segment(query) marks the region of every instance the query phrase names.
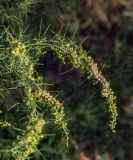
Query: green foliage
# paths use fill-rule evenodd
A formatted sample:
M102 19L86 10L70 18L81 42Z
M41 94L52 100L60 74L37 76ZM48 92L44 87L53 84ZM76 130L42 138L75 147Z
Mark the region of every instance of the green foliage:
M3 19L5 17L8 18L15 16L16 16L17 12L23 13L24 12L30 7L31 7L31 5L37 2L40 2L36 0L6 0L8 1L1 0L0 3L0 17L1 15Z

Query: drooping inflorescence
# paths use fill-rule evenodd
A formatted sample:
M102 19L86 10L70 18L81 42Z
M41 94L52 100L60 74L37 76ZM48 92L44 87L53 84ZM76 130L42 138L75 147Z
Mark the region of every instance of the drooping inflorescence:
M38 90L40 91L36 91L35 94L36 97L40 97L44 100L45 100L46 103L50 106L51 106L51 112L55 119L55 121L54 119L55 124L59 125L63 130L65 134L67 141L68 144L69 136L69 132L67 126L67 122L65 121L64 120L65 115L64 110L64 108L62 104L54 97L48 92L44 90Z
M74 68L79 69L77 68L81 69L86 72L87 76L88 79L93 78L95 81L100 83L101 87L101 95L106 98L107 103L109 107L108 106L108 110L110 113L110 127L113 133L114 131L115 133L115 128L116 128L118 112L117 113L116 97L110 85L110 84L103 75L99 69L97 65L97 63L95 63L91 56L89 56L87 52L83 50L81 46L79 46L79 47L72 42L67 42L62 39L58 36L57 35L56 40L48 40L48 44L49 42L51 46L49 47L55 51L58 56L64 63L69 62L73 65ZM46 45L47 47L47 44Z

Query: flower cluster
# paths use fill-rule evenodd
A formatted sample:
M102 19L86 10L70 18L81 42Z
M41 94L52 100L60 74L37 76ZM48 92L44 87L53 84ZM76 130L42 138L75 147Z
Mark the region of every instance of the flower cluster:
M12 47L13 45L11 53L16 56L18 56L25 53L26 52L26 48L25 44L16 40L12 41Z
M65 116L64 109L63 105L55 98L48 92L44 90L40 90L37 92L35 92L35 96L38 97L42 97L46 103L52 107L51 110L52 114L55 118L55 124L59 125L63 130L65 132L65 136L66 136L68 142L69 136L69 132L67 128L67 123L64 119Z
M0 127L7 127L12 125L8 122L6 121L5 121L0 121Z
M13 156L15 160L23 160L27 159L30 154L36 151L36 146L43 137L44 137L42 133L43 126L44 126L46 122L42 119L39 119L31 125L27 126L26 132L24 136L18 136L16 141L14 142L13 147L11 150L12 156Z
M43 97L46 102L52 106L56 107L58 109L63 107L61 103L48 92L44 90L40 90L37 92L35 92L35 96L38 97Z
M34 82L35 79L33 73L34 75L34 68L33 64L30 64L28 67L28 78L29 80L33 80Z
M16 63L20 63L22 68L26 70L25 71L22 76L23 76L24 79L32 80L33 81L35 80L34 75L34 65L31 59L31 58L28 53L29 49L25 44L20 41L15 40L11 42L11 51L12 57L11 66L16 66ZM17 71L19 71L18 69Z

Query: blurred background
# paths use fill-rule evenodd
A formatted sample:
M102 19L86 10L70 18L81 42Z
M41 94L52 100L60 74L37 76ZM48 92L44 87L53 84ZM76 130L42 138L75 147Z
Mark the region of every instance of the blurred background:
M69 143L69 147L67 147L60 130L51 126L47 130L50 135L39 144L38 148L47 160L133 160L133 1L131 0L52 0L44 0L43 2L33 5L28 12L26 19L26 25L30 24L29 31L32 35L37 34L41 23L42 33L48 28L47 34L56 33L60 33L61 35L74 40L78 44L82 43L83 48L88 51L98 64L103 73L110 83L117 97L118 110L119 114L118 121L117 130L115 134L112 133L108 125L109 123L109 115L107 111L107 106L105 100L100 95L100 89L98 85L93 86L91 82L86 79L86 75L82 72L78 70L74 70L71 65L63 65L60 60L54 57L52 53L50 53L39 61L44 65L36 67L39 74L45 77L45 82L48 83L47 89L57 96L60 101L64 103L66 115L68 122L71 135L71 139ZM42 160L40 153L35 153L33 159L38 160Z

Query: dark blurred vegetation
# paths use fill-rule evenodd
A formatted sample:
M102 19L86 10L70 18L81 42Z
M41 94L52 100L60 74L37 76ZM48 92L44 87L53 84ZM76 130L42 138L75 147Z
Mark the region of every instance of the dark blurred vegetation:
M108 126L108 115L105 102L101 97L99 93L99 86L92 86L92 84L86 80L84 73L77 70L73 70L71 65L64 65L50 53L47 57L40 59L40 62L46 65L37 67L39 73L46 77L46 82L54 85L48 85L48 89L55 92L64 104L71 134L71 139L68 149L65 143L60 137L60 133L48 136L39 146L39 149L46 159L55 160L133 160L133 26L133 4L132 0L81 0L48 0L33 6L27 14L26 21L26 25L30 24L29 31L33 34L39 31L40 23L44 33L50 24L47 34L53 33L59 33L67 38L73 38L77 44L83 43L83 48L91 53L93 57L103 72L105 76L110 82L114 91L117 96L117 100L119 116L117 128L117 132L113 135ZM61 131L53 130L52 125L49 129L49 133L56 133ZM36 160L42 159L39 153L35 153Z

